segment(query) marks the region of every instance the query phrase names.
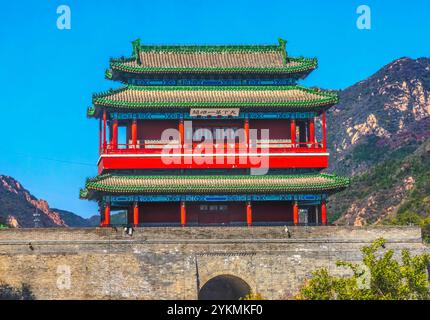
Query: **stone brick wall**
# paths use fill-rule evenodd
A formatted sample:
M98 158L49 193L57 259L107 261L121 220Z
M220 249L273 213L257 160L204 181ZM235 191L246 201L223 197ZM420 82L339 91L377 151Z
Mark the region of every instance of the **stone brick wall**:
M168 228L140 228L135 230L132 236L126 234L122 229L108 228L82 229L14 229L0 231L0 286L20 289L24 284L35 299L196 299L200 288L210 279L219 275L232 275L241 278L255 291L270 299L281 299L295 294L305 278L309 277L312 270L325 265L333 273L342 274L346 271L335 266L336 260L358 261L361 257L360 247L381 236L388 240L386 248L393 248L398 256L401 249L406 248L416 254L429 250L422 242L420 229L413 227L288 227L292 237L288 237L284 227L212 227Z

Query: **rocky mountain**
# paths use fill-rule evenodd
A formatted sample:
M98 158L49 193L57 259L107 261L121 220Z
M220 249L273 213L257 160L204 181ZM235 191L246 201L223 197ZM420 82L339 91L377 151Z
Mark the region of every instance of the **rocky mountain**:
M329 170L352 176L352 185L348 190L333 197L330 203L332 215L331 220L339 224L363 225L373 223L383 223L401 214L414 209L414 213L424 217L430 215L430 209L427 204L430 198L430 167L428 163L430 144L430 58L413 59L401 58L385 66L370 77L340 92L340 103L328 113L328 138L331 157ZM404 209L409 203L409 209ZM423 201L423 205L418 204Z
M389 223L403 221L407 223L418 224L430 216L430 138L413 151L410 145L391 153L391 158L380 162L363 173L354 175L349 189L333 196L330 202L331 211L335 214L332 220L336 220L335 224L343 224L360 226L368 224Z
M331 170L344 173L354 173L362 171L380 159L384 152L380 152L385 148L392 150L414 142L421 143L430 136L430 58L420 58L415 60L408 58L400 58L382 68L372 76L340 92L340 103L328 112L328 134L329 148L331 152Z
M51 209L46 201L35 197L16 180L10 176L0 175L0 224L5 224L10 226L23 228L28 227L88 227L94 225L94 219L85 219L71 212L57 209Z
M100 221L100 216L98 215L93 216L89 218L84 218L72 212L64 210L53 208L52 210L60 215L62 219L68 227L94 227L99 225Z

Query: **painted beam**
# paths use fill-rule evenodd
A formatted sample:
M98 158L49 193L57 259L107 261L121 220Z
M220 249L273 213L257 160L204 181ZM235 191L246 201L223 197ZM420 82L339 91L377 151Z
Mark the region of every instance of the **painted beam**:
M306 112L296 112L293 111L289 112L240 112L239 116L233 117L206 117L200 116L198 117L192 116L187 112L114 112L110 113L110 119L127 120L144 120L181 119L189 120L198 119L214 119L221 120L225 119L229 120L234 119L308 119L316 117L317 113L312 111Z
M249 201L299 201L304 204L319 204L329 196L325 193L319 194L268 194L230 195L232 194L226 195L107 195L103 196L103 201L112 203L112 205L140 202L179 202L183 201L190 202L217 202L236 201L240 202Z
M267 78L267 79L262 78L256 79L145 79L141 79L131 78L126 82L132 85L169 86L173 85L182 86L227 86L250 85L292 85L296 84L297 80L293 78L285 79L281 79L275 78L271 79Z

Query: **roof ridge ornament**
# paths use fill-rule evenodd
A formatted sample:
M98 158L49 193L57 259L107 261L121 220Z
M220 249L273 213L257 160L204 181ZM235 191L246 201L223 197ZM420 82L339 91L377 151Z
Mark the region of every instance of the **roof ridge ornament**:
M287 40L280 38L278 38L278 42L280 47L284 49L286 48L286 46Z
M286 65L288 61L287 60L287 55L288 57L286 49L287 40L280 38L278 38L279 45L282 51L283 58L284 60L284 64Z
M113 79L112 78L112 70L109 68L110 69L106 69L105 72L105 78L109 80Z
M140 57L140 38L135 39L137 40L132 41L132 48L133 46L132 56L136 58L138 64L141 64Z

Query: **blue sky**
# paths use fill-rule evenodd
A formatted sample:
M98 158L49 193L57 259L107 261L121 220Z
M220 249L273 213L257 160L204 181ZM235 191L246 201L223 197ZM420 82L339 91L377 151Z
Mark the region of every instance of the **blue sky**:
M426 1L329 1L287 1L231 1L196 1L102 1L41 0L35 1L2 2L0 14L0 87L1 93L0 108L2 116L0 130L2 137L0 156L0 174L12 175L36 196L47 200L51 206L73 211L86 217L97 213L96 204L78 199L79 188L83 186L85 178L96 175L96 167L98 142L97 121L86 119L86 108L91 105L91 94L120 85L104 79L104 72L111 57L131 54L131 40L140 38L142 43L157 44L261 44L277 43L279 36L287 40L287 54L319 57L319 68L302 84L310 86L316 85L325 88L344 88L367 77L392 60L404 56L415 58L430 55L429 31L430 27L430 3ZM360 30L356 28L357 6L367 4L372 10L371 30ZM71 8L71 30L58 30L56 24L57 16L56 9L63 3Z

